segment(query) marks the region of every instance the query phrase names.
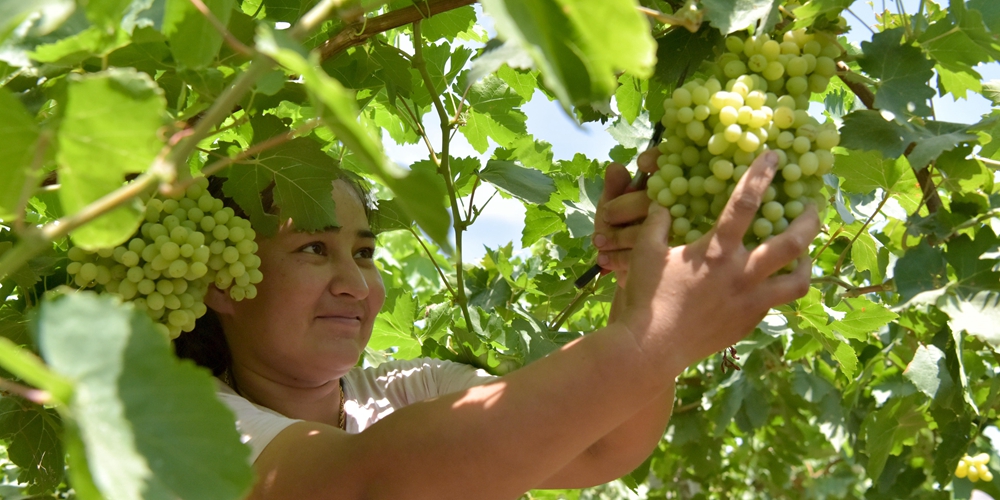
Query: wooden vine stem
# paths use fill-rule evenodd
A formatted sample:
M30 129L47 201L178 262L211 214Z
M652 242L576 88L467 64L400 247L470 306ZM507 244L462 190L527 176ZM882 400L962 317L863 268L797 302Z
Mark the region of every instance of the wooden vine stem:
M839 61L837 65L839 71L838 75L841 80L863 103L869 110L876 110L874 93L869 89L867 85L850 76L854 74L846 63ZM929 166L914 172L923 192L923 198L930 213L935 213L943 207L942 203L932 179ZM903 155L908 157L915 147L917 143L910 143Z
M371 37L379 33L406 25L425 18L460 7L473 4L477 0L417 0L414 5L368 19L361 19L345 26L334 36L323 43L320 49L321 60L325 61L335 56L347 48L362 44Z

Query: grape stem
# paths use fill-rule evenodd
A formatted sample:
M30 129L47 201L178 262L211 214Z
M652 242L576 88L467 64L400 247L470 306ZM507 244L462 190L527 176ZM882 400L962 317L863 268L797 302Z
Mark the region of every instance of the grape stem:
M43 390L37 389L2 378L0 378L0 394L5 396L15 395L27 400L38 405L45 405L52 403L52 397L50 393Z

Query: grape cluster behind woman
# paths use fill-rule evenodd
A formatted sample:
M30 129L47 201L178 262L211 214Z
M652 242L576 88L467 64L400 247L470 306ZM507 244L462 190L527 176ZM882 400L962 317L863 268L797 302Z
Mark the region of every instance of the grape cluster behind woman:
M220 200L207 193L208 181L202 177L187 189L183 196L162 200L154 198L147 202L144 223L136 236L121 246L89 252L78 247L71 248L67 254L72 262L66 268L77 287L102 290L133 302L136 307L147 312L157 323L157 327L171 338L192 330L196 320L207 312L203 299L210 282L229 293L233 299L253 298L257 292L254 285L261 281L260 260L255 254L257 247L249 221L238 216Z

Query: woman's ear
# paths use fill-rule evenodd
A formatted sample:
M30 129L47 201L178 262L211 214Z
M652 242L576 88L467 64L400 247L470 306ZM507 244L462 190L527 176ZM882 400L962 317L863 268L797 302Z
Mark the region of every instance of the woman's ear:
M235 312L233 299L229 295L228 290L221 290L213 284L209 284L208 288L205 295L204 300L205 305L217 313L223 315L233 315Z

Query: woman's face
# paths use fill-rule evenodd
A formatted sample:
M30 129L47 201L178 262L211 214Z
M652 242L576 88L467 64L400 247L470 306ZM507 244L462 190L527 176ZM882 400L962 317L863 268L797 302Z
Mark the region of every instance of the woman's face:
M375 240L357 192L344 181L337 181L333 191L339 227L312 233L298 231L286 224L273 238L257 237L263 281L256 285L258 293L254 300L230 301L231 313L221 315L235 364L282 383L307 386L338 378L354 367L370 338L375 318L384 301L385 293L380 274L373 260Z

